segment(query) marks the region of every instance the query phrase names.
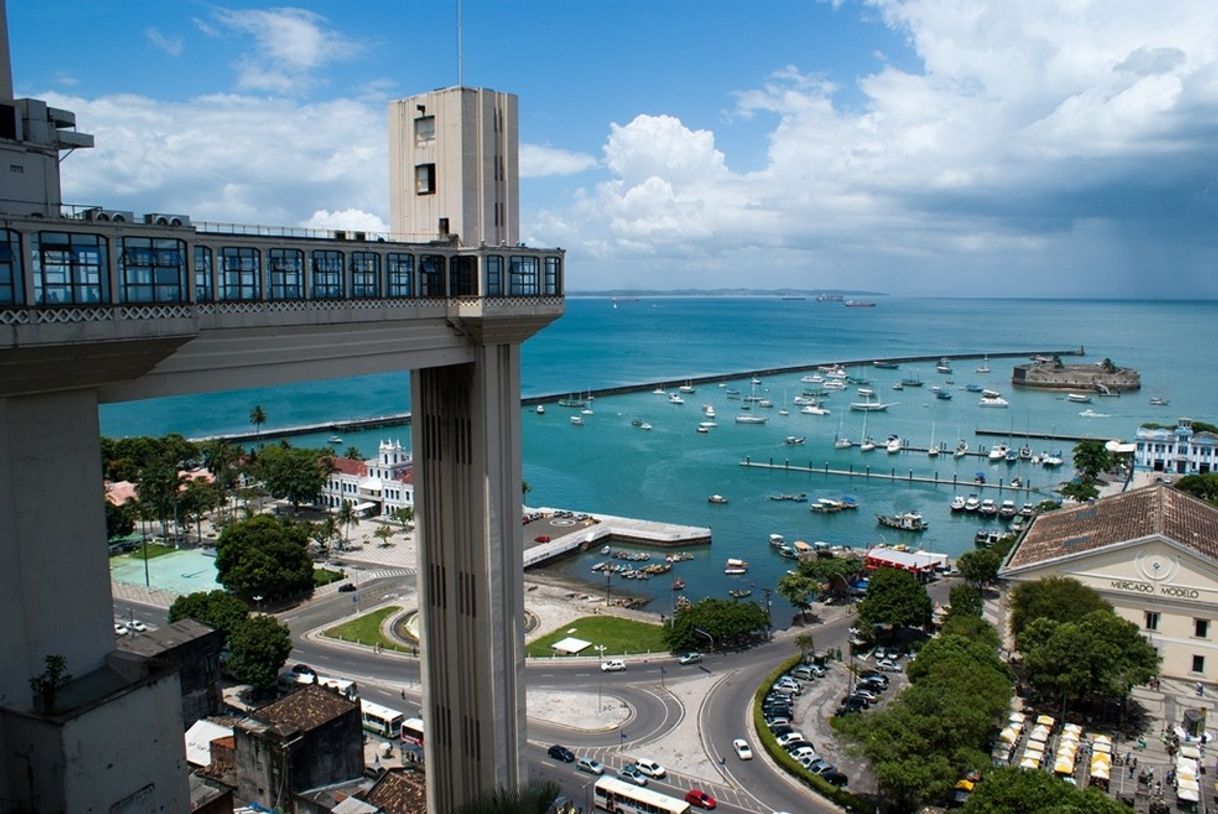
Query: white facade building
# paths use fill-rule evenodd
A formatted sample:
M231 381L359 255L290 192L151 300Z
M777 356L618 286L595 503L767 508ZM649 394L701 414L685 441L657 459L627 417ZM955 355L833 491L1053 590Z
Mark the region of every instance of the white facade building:
M1151 471L1181 474L1203 474L1218 471L1218 435L1208 431L1195 432L1190 418L1180 418L1176 427L1169 429L1140 427L1137 433L1135 463L1137 468Z
M378 447L378 455L375 460L363 461L346 458L335 458L335 467L322 492L322 504L332 510L340 508L345 500L350 502L361 516L390 515L398 508L414 508L413 462L410 453L404 450L399 441L382 440Z

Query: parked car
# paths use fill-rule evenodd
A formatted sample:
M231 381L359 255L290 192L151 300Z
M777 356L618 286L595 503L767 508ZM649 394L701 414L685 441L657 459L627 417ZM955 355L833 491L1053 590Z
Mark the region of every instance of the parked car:
M291 668L292 673L309 676L316 675L315 671L309 666L302 663L298 663Z
M599 761L586 757L582 757L577 760L576 765L577 770L582 771L596 775L604 775L604 767Z
M887 688L887 685L879 682L867 679L863 679L858 683L858 687L869 691L878 696L881 693Z
M128 635L130 631L126 624L116 622L114 625L114 632L116 636L123 636Z
M866 700L869 704L878 701L877 695L873 692L858 685L851 694L851 697L858 697Z
M801 740L806 740L803 734L797 731L792 731L776 739L779 746L785 747L790 743Z
M621 659L612 659L602 662L600 668L602 672L624 671L626 668L626 663Z
M802 665L793 669L790 674L794 678L805 681L810 681L824 676L825 672L823 668L813 665Z
M785 726L789 728L790 721L788 717L782 716L775 717L766 717L766 724L772 728L778 726Z
M840 788L848 784L848 777L842 772L836 769L824 772L820 776L831 784Z
M859 675L862 680L875 681L881 683L886 689L889 683L889 677L884 672L869 669L862 671Z
M780 725L771 725L770 728L771 732L776 738L794 731L792 727L788 724L784 724Z
M815 749L810 745L804 745L793 750L789 753L794 759L799 760L809 757L815 757L816 755Z
M894 661L889 659L880 659L877 663L877 668L883 671L890 672L900 672L902 669L900 665Z
M133 620L126 624L130 631L142 633L148 630L147 626L141 621L137 620Z
M666 771L664 767L656 761L648 758L640 758L635 761L640 771L649 777L655 779L659 779L666 776Z
M346 582L339 586L338 591L341 592L354 592L357 590L357 586L353 583L349 582Z
M742 760L751 760L753 756L751 749L747 741L742 738L733 739L732 745L737 757Z
M801 761L805 768L816 774L820 774L828 770L836 768L830 762L822 758L817 757L809 760Z
M678 662L682 665L689 665L701 663L703 659L702 653L694 652L688 652L679 657Z
M696 788L692 788L686 794L684 798L685 802L698 807L706 809L714 809L718 806L714 797L706 792Z
M640 786L646 786L648 782L648 778L641 772L636 764L631 763L623 767L618 773L618 777L622 779Z
M566 763L575 762L576 757L571 750L561 745L556 744L549 747L548 752L548 756Z
M842 708L856 708L855 711L859 711L867 709L870 707L870 703L864 699L857 696L851 696L843 699L842 704Z

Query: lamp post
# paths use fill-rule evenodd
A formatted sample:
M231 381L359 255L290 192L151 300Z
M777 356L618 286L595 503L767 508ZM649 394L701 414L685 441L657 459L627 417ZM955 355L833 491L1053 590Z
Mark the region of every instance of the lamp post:
M714 641L713 636L706 631L698 627L694 627L693 630L696 633L705 636L709 640L710 644L711 651L715 650L714 649Z
M602 710L602 688L604 671L599 669L599 664L598 667L598 696L597 711L598 716ZM606 650L606 646L602 645L597 645L593 648L597 651L601 661L603 661L604 651Z
M771 597L771 589L765 587L762 591L765 601L765 608L767 620L767 638L772 638Z
M606 578L606 607L610 606L611 589L610 585L611 581L612 573L611 571L606 570L605 574Z

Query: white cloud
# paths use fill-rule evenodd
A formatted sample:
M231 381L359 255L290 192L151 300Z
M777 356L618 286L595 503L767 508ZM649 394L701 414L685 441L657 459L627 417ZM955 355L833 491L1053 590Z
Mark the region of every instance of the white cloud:
M923 66L915 71L884 64L856 81L863 101L840 105L836 85L790 66L736 96L738 117L773 121L766 164L754 172L733 172L710 130L691 128L672 116L639 116L625 125L611 124L603 151L610 178L579 197L566 227L580 237L571 243L573 268L583 255L605 268L626 253L635 269L666 270L694 267L704 286L740 284L739 268L763 265L771 283L814 284L830 273L891 290L968 293L1002 290L1015 269L1057 293L1093 293L1080 269L1139 254L1099 249L1097 234L1116 241L1155 241L1165 201L1187 221L1212 222L1215 207L1208 190L1218 147L1211 134L1218 128L1218 6L1194 2L1153 9L1137 0L1092 3L1045 0L869 0L887 26L908 40ZM1175 224L1173 257L1216 259L1204 230L1192 234ZM1122 277L1117 270L1107 269L1106 281Z
M525 178L573 175L596 166L597 162L593 156L552 147L547 145L521 144L519 150L519 161L520 177Z
M147 39L156 47L163 51L168 55L176 57L182 54L184 47L183 39L180 36L170 37L162 33L154 27L148 27L144 32Z
M306 220L298 224L304 228L329 230L334 229L359 231L369 233L386 233L390 231L388 225L376 214L357 209L347 209L332 212L324 209L318 209Z
M262 90L285 94L301 93L317 82L315 70L331 62L352 58L359 52L354 42L328 27L326 18L313 12L296 8L239 10L218 9L215 13L216 20L229 29L253 37L256 44L237 64L239 88L253 90Z

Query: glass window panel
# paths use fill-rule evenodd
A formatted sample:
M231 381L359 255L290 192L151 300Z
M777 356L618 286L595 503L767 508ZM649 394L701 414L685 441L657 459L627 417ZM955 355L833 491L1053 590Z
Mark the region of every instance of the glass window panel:
M0 306L24 304L23 289L23 258L20 233L12 230L2 230L0 234Z
M312 277L311 286L311 299L341 299L345 296L343 275L344 265L344 257L342 252L333 250L314 250L311 254Z
M220 286L219 295L222 300L252 301L261 299L261 256L258 249L251 247L223 247L221 251Z
M269 255L269 297L276 300L297 299L304 299L304 266L303 251L294 249L271 249Z
M351 281L352 288L351 297L356 298L375 298L380 296L380 257L376 252L361 251L353 252L350 259Z
M387 268L387 296L397 298L413 297L413 282L414 260L413 255L404 253L389 253L386 258Z
M98 304L109 301L108 282L108 241L100 235L68 232L41 232L33 237L32 246L35 302L41 305L63 305Z
M119 266L120 301L130 303L174 303L186 301L186 266L183 260L185 242L176 239L162 238L120 237Z
M450 263L450 278L449 295L454 296L474 296L478 295L477 284L477 257L468 255L451 258Z
M510 281L509 294L513 296L534 296L538 294L539 274L539 258L532 256L511 256L509 260L510 265L509 272Z
M486 296L503 296L503 279L504 257L495 255L490 255L485 258L486 268Z
M419 259L419 297L445 297L444 282L444 271L446 263L446 257L438 255L421 255Z
M562 289L561 272L561 260L559 257L549 256L544 259L544 276L543 289L542 293L548 295L556 295L561 294Z
M213 256L210 248L203 246L196 246L194 250L195 266L195 302L211 302L214 298L213 275Z

